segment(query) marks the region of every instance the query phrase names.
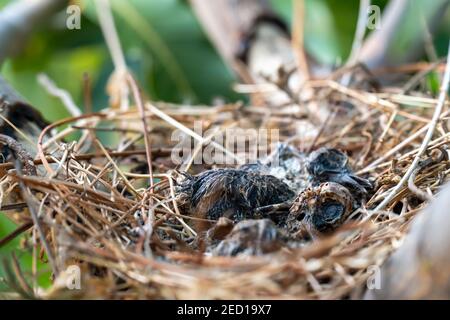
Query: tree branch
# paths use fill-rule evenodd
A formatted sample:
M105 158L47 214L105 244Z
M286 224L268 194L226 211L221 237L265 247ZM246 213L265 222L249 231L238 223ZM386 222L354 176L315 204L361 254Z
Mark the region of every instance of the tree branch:
M30 34L34 32L36 28L46 23L52 15L58 12L68 4L69 0L20 0L12 3L6 6L0 13L0 66L7 57L16 53L22 48ZM37 137L40 131L46 124L40 113L27 103L25 99L19 94L0 76L0 133L17 139L20 143L29 141L20 141L20 134L25 134L30 137ZM34 153L33 146L25 143L25 147L29 153ZM21 130L19 135L17 129Z
M447 211L450 206L450 186L448 183L436 200L418 215L412 224L411 228L402 245L384 264L380 272L381 280L379 289L367 290L364 299L371 299L450 299L450 243L450 216Z
M36 27L43 24L48 21L49 18L64 7L68 2L68 0L51 0L29 1L21 0L23 1L14 2L3 9L0 13L0 64L9 56L15 54L20 50L21 50L28 36L35 31Z
M433 34L439 26L450 2L449 0L420 1L402 0L391 0L385 9L381 21L381 26L379 30L375 30L364 43L359 55L358 60L371 69L382 67L396 66L410 62L416 61L423 55L425 46L426 35L428 31ZM423 19L425 26L419 22ZM427 26L428 30L424 30Z
M267 0L247 0L243 1L221 0L210 1L198 0L190 0L192 7L204 29L213 44L226 63L233 68L235 58L237 53L241 46L242 37L251 29L256 18L264 13L271 12L270 6Z

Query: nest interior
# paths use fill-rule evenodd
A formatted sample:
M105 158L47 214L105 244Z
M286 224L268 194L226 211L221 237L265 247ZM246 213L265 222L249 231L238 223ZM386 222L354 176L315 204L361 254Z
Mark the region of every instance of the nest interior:
M32 293L42 298L171 299L238 299L261 298L330 299L361 298L372 266L380 266L401 243L411 222L426 202L447 181L449 166L446 147L450 136L445 121L448 111L444 112L424 155L409 181L380 209L380 204L395 188L417 154L438 99L421 91L422 79L396 87L385 86L378 90L369 88L366 80L355 81L347 88L340 84L341 75L338 71L326 80L312 80L304 83L301 103L289 101L280 105L268 103L260 106L236 104L213 106L186 106L146 101L136 98L136 106L122 112L112 105L99 113L64 120L46 127L37 142L36 175L16 170L12 164L2 164L6 172L0 181L3 203L17 202L17 189L27 206L26 211L6 213L15 221L23 223L36 218L32 231L26 235L29 242L34 235L37 245L35 259L45 259L54 276L52 287ZM277 137L269 145L247 144L259 147L256 154L270 155L278 142L292 147L300 153L308 154L322 147L338 149L345 153L354 174L371 182L373 188L364 201L351 211L336 231L305 241L300 246L279 245L269 254L214 255L208 252L205 233L214 233L217 239L223 239L231 231L234 217L206 216L197 212L192 213L183 206L178 189L187 173L193 176L214 168L236 168L243 164L237 159L249 159L250 150L219 150L236 162L221 164L194 161L208 147L218 147L216 137L230 128L257 129L277 133ZM179 163L173 163L173 153L179 146L172 140L175 129L196 143L192 154ZM81 290L69 290L65 284L70 276L67 268L73 265L80 266L82 278ZM200 137L192 131L199 122L204 132L212 129L210 137ZM390 70L391 73L420 72L423 67L411 66L410 70ZM281 235L271 233L267 236L276 239L290 234L280 226ZM80 138L69 142L68 136L78 131ZM260 94L256 85L252 90L254 95ZM293 176L302 174L291 167ZM54 129L61 129L57 134L49 134ZM98 139L99 132L108 139ZM269 220L263 227L271 227Z

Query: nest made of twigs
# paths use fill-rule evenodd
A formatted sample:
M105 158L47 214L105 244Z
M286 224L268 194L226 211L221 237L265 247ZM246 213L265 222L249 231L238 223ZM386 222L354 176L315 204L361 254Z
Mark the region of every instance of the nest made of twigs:
M351 88L341 86L336 78L324 81L312 81L306 85L314 95L302 105L243 107L239 104L211 107L192 107L148 102L144 104L146 125L144 130L141 110L118 111L112 108L99 113L61 121L46 128L38 141L37 176L16 172L11 164L1 182L3 199L19 187L28 206L28 213L9 213L17 221L29 220L34 214L37 218L35 225L38 242L45 252L55 278L51 287L37 294L43 298L139 298L238 299L261 298L358 298L363 292L372 266L380 266L401 243L414 216L447 179L448 165L446 146L449 134L444 124L440 126L428 145L428 150L407 186L402 187L384 210L372 211L399 182L417 152L437 99L414 92L405 93L398 89L390 89L383 92L370 92L356 85ZM305 153L324 146L341 150L349 156L350 165L356 173L372 180L374 187L373 193L362 206L348 217L345 224L335 232L308 242L298 248L286 247L269 254L226 257L205 254L203 245L195 241L199 234L194 227L196 222L214 222L202 217L191 216L178 202L177 187L181 170L195 174L210 169L215 165L196 164L190 159L180 166L171 162L171 154L177 147L171 140L173 129L179 129L189 135L196 121L202 121L204 129L216 127L219 131L229 127L279 129L280 140ZM66 281L70 275L66 270L71 264L81 267L82 282L81 290L67 290ZM119 142L107 147L97 137L98 131L107 131ZM70 125L51 138L43 139L50 130L63 124ZM63 140L72 132L81 132L81 139L70 143ZM304 110L318 110L315 120ZM152 161L150 174L147 159ZM145 134L151 139L144 144Z

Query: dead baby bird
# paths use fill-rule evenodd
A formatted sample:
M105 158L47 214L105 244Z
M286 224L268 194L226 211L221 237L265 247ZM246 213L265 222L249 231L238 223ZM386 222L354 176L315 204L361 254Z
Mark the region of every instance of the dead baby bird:
M221 217L231 218L234 221L241 221L245 219L255 218L255 209L261 207L274 204L283 203L293 199L295 193L282 181L271 175L267 175L251 170L226 168L228 169L215 169L206 171L196 176L186 175L186 179L181 183L179 189L181 202L194 217L207 219L217 220Z
M370 182L353 174L345 154L335 149L322 148L309 154L301 153L289 146L280 146L270 159L236 168L215 169L206 171L196 176L185 174L185 179L179 184L178 191L181 206L189 215L206 220L195 225L197 231L204 231L211 227L210 221L216 221L222 217L229 218L235 223L248 219L258 219L270 217L278 226L285 227L293 233L298 223L308 225L310 233L324 233L329 232L340 226L349 214L361 204L371 186Z
M224 240L211 250L212 255L221 256L252 255L258 255L275 252L287 245L288 238L284 231L280 229L269 219L261 219L257 220L250 219L240 222L235 226Z
M364 197L372 187L371 183L365 179L354 175L348 163L348 157L342 152L336 149L328 148L320 148L309 155L307 163L307 169L310 175L310 181L312 186L317 186L322 183L327 182L332 182L337 183L345 187L358 199Z
M337 183L331 182L327 182L315 187L307 188L298 195L291 208L286 221L286 226L290 234L296 239L314 238L323 234L330 233L343 224L353 210L356 208L357 204L348 189Z
M302 239L309 238L314 238L332 232L342 225L352 212L359 207L365 199L372 186L368 180L354 175L348 163L348 157L342 152L338 150L330 148L320 148L309 155L306 164L306 168L309 175L309 187L299 192L290 209L289 214L286 220L286 226L293 237Z

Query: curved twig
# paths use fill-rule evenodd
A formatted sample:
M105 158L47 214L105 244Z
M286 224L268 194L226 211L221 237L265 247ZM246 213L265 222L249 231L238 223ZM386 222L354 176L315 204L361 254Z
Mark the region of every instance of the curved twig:
M419 163L421 157L424 153L428 146L440 117L444 106L450 81L450 41L449 43L446 70L445 69L444 78L441 87L439 99L432 119L430 123L425 137L412 163L405 174L400 181L392 190L389 194L375 209L375 211L379 211L385 208L409 179L411 175L416 169Z

